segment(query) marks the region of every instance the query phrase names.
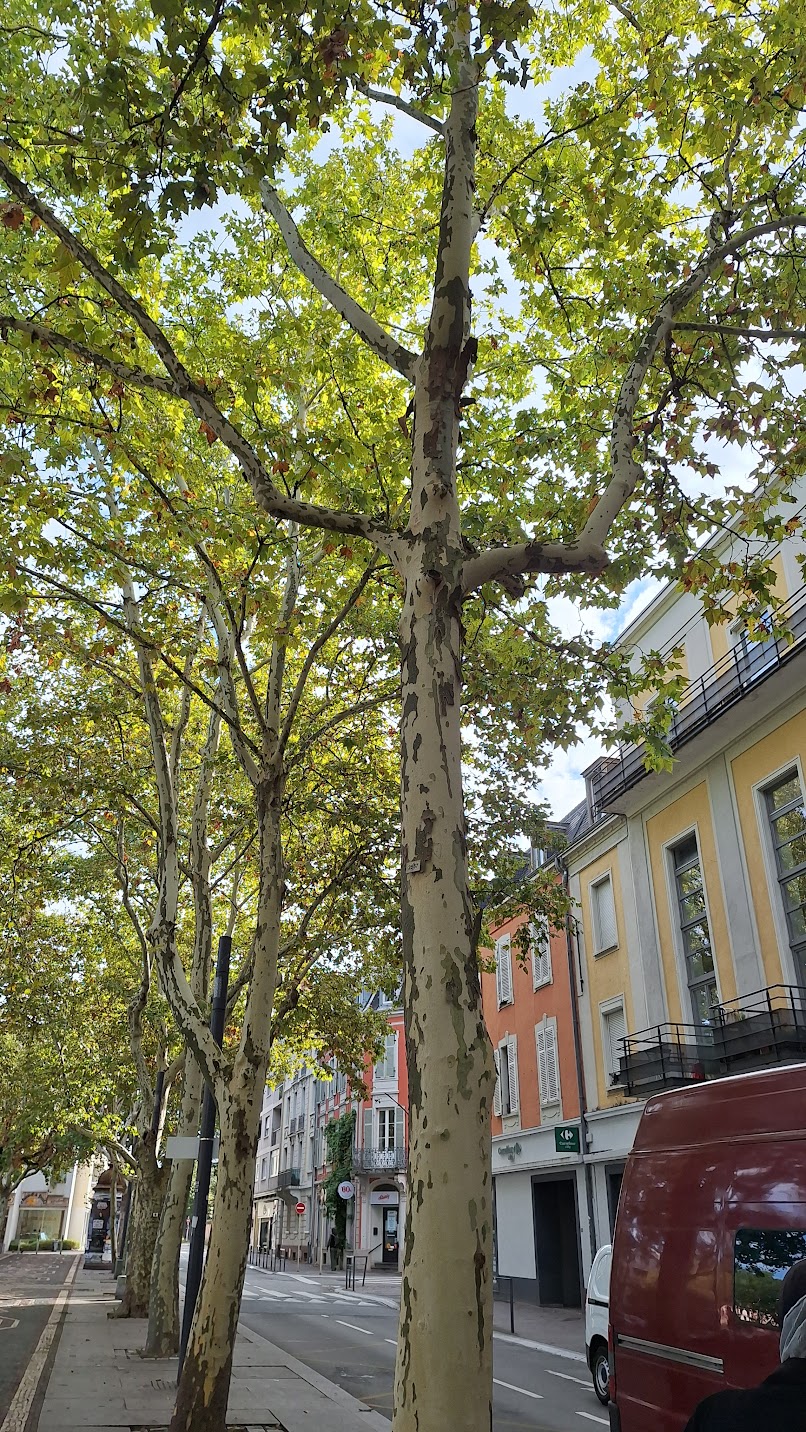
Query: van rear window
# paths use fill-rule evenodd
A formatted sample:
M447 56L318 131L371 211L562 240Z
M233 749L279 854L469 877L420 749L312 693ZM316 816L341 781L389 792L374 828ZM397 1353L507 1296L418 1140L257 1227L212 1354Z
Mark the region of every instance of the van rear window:
M777 1327L777 1307L781 1283L789 1268L796 1262L806 1257L806 1230L756 1229L739 1229L735 1237L734 1256L734 1312L741 1321Z

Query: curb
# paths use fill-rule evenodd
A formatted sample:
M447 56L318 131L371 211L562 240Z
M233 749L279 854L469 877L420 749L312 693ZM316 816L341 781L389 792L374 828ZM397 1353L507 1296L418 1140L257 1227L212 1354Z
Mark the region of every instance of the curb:
M389 1432L390 1425L389 1420L296 1358L279 1348L269 1339L239 1324L238 1336L257 1345L264 1345L280 1353L287 1366L302 1380L345 1409L360 1414L361 1427L371 1429L371 1432Z

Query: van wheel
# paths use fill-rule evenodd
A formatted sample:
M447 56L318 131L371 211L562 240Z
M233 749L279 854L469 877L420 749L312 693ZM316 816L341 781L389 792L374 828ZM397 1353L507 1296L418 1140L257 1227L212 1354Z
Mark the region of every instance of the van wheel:
M592 1355L591 1368L594 1390L598 1399L603 1405L607 1405L609 1398L609 1362L607 1344L599 1343Z

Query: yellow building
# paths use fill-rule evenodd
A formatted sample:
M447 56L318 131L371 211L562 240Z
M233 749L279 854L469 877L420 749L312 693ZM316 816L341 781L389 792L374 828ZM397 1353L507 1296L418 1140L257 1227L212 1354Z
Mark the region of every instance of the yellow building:
M622 746L602 757L585 773L587 798L561 824L568 842L565 854L570 892L575 902L578 997L586 1089L585 1140L593 1243L608 1241L623 1167L645 1096L661 1089L806 1056L806 589L799 560L806 550L802 539L792 536L773 555L777 591L795 640L751 639L739 622L709 629L695 595L667 586L618 639L634 655L682 648L686 688L678 704L670 734L676 760L672 772L647 772L640 745Z

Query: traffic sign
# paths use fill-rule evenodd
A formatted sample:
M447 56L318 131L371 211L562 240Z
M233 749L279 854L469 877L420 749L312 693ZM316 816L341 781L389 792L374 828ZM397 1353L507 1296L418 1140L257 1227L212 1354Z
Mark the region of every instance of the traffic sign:
M355 1190L354 1184L350 1181L346 1180L339 1184L337 1191L339 1196L344 1200L348 1200L353 1197Z
M306 1209L306 1205L303 1201L296 1202L295 1209L297 1215L301 1215L305 1213Z
M562 1153L580 1153L580 1131L578 1126L556 1126L555 1131L555 1151Z

